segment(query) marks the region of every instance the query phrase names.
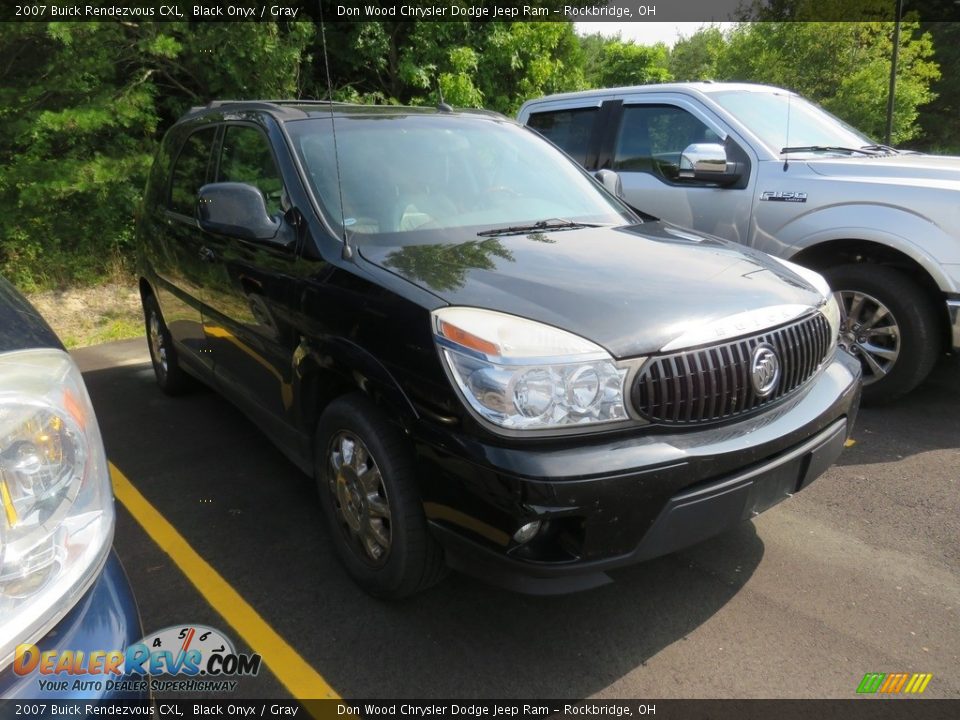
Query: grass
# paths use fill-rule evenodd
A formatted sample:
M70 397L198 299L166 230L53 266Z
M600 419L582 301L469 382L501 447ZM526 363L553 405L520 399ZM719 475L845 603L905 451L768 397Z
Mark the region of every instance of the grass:
M138 337L145 335L138 288L133 281L117 280L105 284L91 287L80 287L27 293L28 298L57 333L67 348L83 347L111 341Z

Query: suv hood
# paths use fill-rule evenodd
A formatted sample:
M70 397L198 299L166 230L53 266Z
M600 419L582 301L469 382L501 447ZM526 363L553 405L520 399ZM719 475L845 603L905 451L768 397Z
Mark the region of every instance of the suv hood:
M840 159L822 159L806 161L813 172L826 177L851 177L869 181L874 179L889 178L902 181L915 180L935 180L960 183L960 157L919 154L903 154L899 155L869 156L857 156Z
M42 317L24 297L4 278L0 275L0 353L17 350L33 348L55 348L62 349L62 344L53 331Z
M711 339L739 335L782 323L806 308L820 306L823 296L803 278L769 256L717 238L695 234L659 221L617 228L606 227L441 241L450 231L422 232L421 239L438 237L438 242L390 246L376 242L359 244L361 257L433 293L449 304L484 308L526 317L573 332L606 348L614 357L623 358L647 354L692 337Z

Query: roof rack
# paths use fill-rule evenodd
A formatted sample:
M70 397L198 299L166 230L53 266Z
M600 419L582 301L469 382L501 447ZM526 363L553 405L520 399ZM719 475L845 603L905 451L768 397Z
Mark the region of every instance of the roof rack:
M226 99L211 101L205 105L192 106L186 114L192 114L214 109L232 107L239 107L263 109L282 108L286 106L301 105L327 106L332 105L342 106L352 104L347 102L312 99L304 99L289 98L285 99L266 99L248 100Z
M205 105L191 107L180 119L186 119L213 110L231 110L235 111L252 110L269 111L279 119L300 119L309 116L309 110L332 106L339 107L369 107L362 104L337 101L310 99L226 100L213 100ZM469 108L448 109L444 108L439 109L426 106L415 108L404 108L400 106L372 106L386 109L411 110L422 112L452 112L498 118L504 117L499 113L483 109Z

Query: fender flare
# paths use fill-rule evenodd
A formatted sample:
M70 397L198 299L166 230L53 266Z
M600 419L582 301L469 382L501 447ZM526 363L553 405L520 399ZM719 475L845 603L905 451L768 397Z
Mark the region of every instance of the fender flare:
M941 249L944 253L955 252L960 255L960 242L923 216L892 206L858 203L824 208L796 218L777 231L777 244L790 250L788 259L828 242L841 241L863 241L875 243L897 251L913 260L925 271L942 292L958 292L957 284L934 254L918 244L914 238L922 237L927 239L926 245ZM870 224L863 223L866 218Z
M317 340L302 338L293 355L294 410L296 423L311 440L319 418L328 403L342 394L357 391L362 392L381 408L406 432L419 417L419 413L389 370L372 354L360 346L344 338L328 338Z

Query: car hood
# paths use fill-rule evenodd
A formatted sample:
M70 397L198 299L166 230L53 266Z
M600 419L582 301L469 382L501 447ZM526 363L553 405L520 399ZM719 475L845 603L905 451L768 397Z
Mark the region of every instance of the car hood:
M824 298L809 282L769 256L717 238L700 235L658 221L631 226L591 228L495 237L441 240L442 231L421 232L418 244L391 245L380 241L362 243L358 249L363 258L437 295L448 304L478 307L518 315L565 329L601 345L617 358L634 357L666 348L694 345L775 325L821 304Z
M807 161L812 171L822 176L844 178L856 178L868 181L875 179L887 181L891 179L904 181L917 180L928 180L960 183L960 157L919 154L901 154L895 155L846 157L841 159L821 159Z
M0 276L0 353L24 349L52 347L62 349L62 344L47 323L26 299L4 278Z

